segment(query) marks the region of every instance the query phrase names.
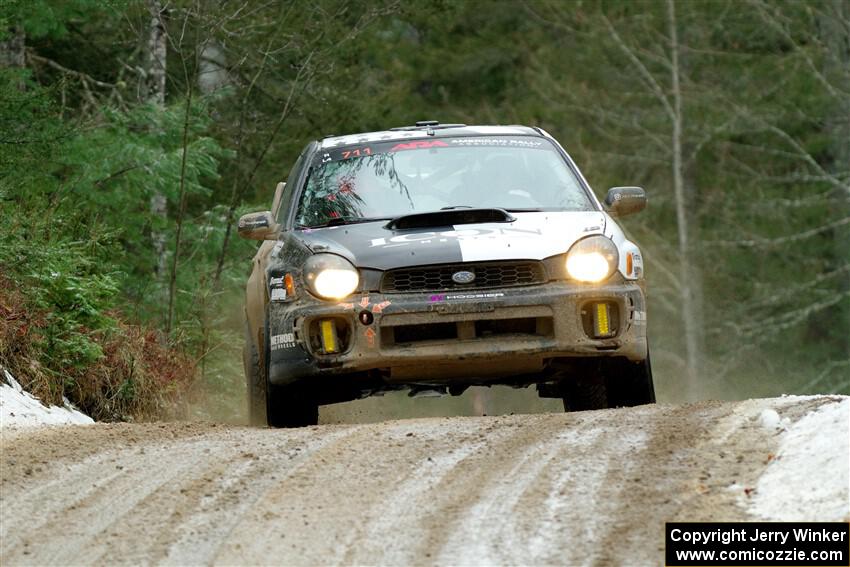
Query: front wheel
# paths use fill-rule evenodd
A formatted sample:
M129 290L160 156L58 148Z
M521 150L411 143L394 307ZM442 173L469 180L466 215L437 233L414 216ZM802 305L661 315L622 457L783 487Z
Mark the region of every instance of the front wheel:
M243 348L243 362L246 380L249 425L256 426L262 426L267 423L266 412L266 400L267 386L265 376L261 369L261 363L258 351L248 329L246 328L245 344Z
M656 402L650 359L648 354L644 361L634 362L624 359L615 359L601 360L595 369L586 371L574 377L567 377L561 383L562 397L565 411L571 412L621 407L629 407L653 403Z
M565 411L570 412L595 410L608 408L608 383L607 376L600 374L581 375L574 378L568 378L562 384L562 398Z

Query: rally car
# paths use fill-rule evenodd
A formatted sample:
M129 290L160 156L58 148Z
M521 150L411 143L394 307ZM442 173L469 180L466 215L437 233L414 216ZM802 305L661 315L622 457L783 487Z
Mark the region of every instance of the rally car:
M518 387L536 386L541 396L562 398L567 411L638 405L655 402L647 339L647 316L643 260L639 249L612 219L642 210L647 199L641 187L610 188L602 205L572 160L558 142L540 128L517 126L471 126L425 121L386 131L324 138L307 144L285 182L277 186L271 210L242 216L237 231L244 238L262 240L247 284L245 366L251 423L287 427L316 424L319 406L405 388L412 394L437 392L458 395L471 385L507 384Z

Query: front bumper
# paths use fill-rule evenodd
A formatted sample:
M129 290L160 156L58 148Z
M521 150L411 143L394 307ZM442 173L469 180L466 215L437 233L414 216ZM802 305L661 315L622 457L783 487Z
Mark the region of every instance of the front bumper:
M584 357L617 356L640 362L647 357L645 293L637 282L621 280L595 286L559 281L528 287L431 293L362 294L340 303L330 303L303 296L292 303L270 303L269 308L269 379L272 384L288 384L317 376L376 371L389 383L498 382L500 378L540 373L552 359ZM587 309L599 301L613 305L611 326L617 332L608 338L592 338L586 328ZM322 338L315 333L322 320L332 320L339 331L337 338L338 353L323 353Z

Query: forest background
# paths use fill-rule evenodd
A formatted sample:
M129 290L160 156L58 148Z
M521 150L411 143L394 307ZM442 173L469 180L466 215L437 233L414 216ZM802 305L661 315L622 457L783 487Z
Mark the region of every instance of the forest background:
M657 390L662 401L765 396L787 393L850 393L850 2L839 0L460 1L330 0L0 0L0 363L41 399L54 403L65 396L98 419L146 419L191 413L231 419L241 414L244 395L241 361L243 289L255 243L235 239L234 222L242 213L269 208L273 190L308 141L326 135L385 129L425 119L464 123L526 124L542 127L564 143L600 197L615 184L645 186L650 207L622 223L644 252L650 293L650 333Z

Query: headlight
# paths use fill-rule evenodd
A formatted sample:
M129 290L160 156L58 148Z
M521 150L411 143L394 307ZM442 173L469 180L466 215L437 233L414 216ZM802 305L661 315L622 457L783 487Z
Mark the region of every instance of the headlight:
M585 238L574 244L567 254L566 267L568 275L573 279L584 282L600 282L610 277L617 268L619 259L618 248L609 238L599 235Z
M357 270L344 258L331 254L318 254L311 257L306 261L304 269L304 279L308 288L313 294L325 299L342 299L350 295L356 290L359 283L359 276Z

